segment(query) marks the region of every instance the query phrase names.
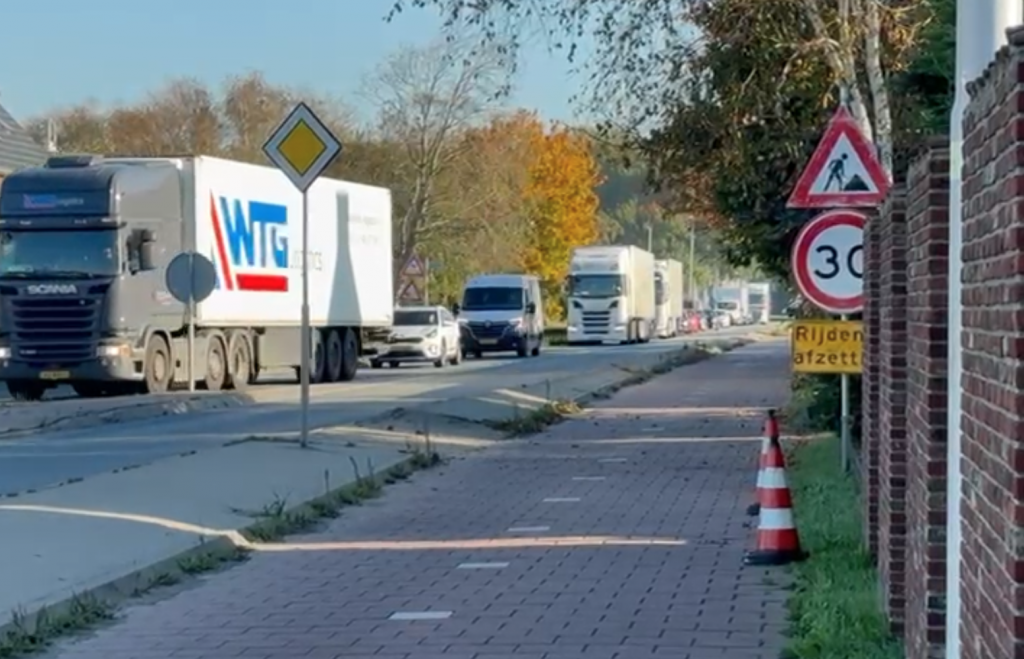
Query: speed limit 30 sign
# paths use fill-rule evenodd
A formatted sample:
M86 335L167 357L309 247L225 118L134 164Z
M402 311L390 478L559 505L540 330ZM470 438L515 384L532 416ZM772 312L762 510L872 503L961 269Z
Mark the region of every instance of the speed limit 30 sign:
M861 213L845 210L837 210L820 214L802 228L795 241L792 253L792 268L799 290L807 300L827 312L835 314L857 314L863 309L863 235L867 217Z

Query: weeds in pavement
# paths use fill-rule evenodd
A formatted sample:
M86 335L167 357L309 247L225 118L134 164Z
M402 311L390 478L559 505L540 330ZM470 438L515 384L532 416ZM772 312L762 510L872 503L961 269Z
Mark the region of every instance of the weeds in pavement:
M784 658L789 659L830 659L836 657L855 657L859 659L899 659L903 656L900 644L890 632L886 619L880 608L881 599L877 590L878 578L869 555L863 546L860 507L853 504L859 497L854 477L841 473L838 440L834 437L812 440L805 440L793 445L787 455L791 486L802 543L810 554L809 560L793 565L794 586L788 605L790 618L790 638Z
M547 402L538 408L531 410L527 414L522 414L518 406L513 417L492 422L488 425L510 437L519 437L537 433L552 425L560 422L569 416L581 411L582 407L574 401L566 399L561 399Z
M241 532L253 542L274 542L283 540L286 536L310 530L322 520L339 517L340 509L381 495L385 484L408 479L414 472L441 464L443 460L433 447L430 437L426 432L422 446L407 447L407 460L379 473L369 459L361 469L357 460L352 459L354 481L343 487L331 489L329 471L324 472L324 496L300 506L290 506L287 497L275 494L273 499L256 511L233 509L235 513L252 518L255 522ZM114 617L118 607L113 601L88 595L76 595L67 603L53 610L42 609L32 617L23 611L16 611L11 622L0 634L0 659L12 659L44 650L60 637L87 630ZM130 597L140 597L156 589L180 584L185 578L212 572L229 564L245 560L252 554L249 550L224 543L210 543L211 549L195 551L162 568L143 575L135 586L124 594Z
M38 652L47 648L54 639L65 634L84 629L113 618L115 611L113 606L106 602L86 595L74 595L63 613L54 615L47 609L42 609L31 618L22 611L16 611L10 625L0 638L0 658L6 659Z

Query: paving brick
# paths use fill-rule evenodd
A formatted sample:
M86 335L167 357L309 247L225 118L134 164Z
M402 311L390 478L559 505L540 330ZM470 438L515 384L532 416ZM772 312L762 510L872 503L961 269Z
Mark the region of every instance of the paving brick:
M774 659L782 646L785 593L766 581L766 569L742 567L742 557L754 537L744 510L751 499L764 409L781 405L789 386L786 345L778 341L756 345L683 369L629 390L538 436L475 453L393 486L383 498L349 510L322 531L293 540L307 549L256 554L249 561L153 602L129 608L117 624L57 647L51 655L60 659L205 657L435 659L641 659L645 657ZM445 620L390 621L393 611L453 611ZM460 562L509 562L503 569L458 570ZM343 544L369 540L393 543L374 551ZM507 532L514 526L550 526L535 534ZM410 542L448 541L441 549L425 549ZM576 503L544 503L547 497L580 498ZM495 540L483 549L459 541ZM573 480L574 476L603 476L605 480ZM551 544L554 537L573 546Z

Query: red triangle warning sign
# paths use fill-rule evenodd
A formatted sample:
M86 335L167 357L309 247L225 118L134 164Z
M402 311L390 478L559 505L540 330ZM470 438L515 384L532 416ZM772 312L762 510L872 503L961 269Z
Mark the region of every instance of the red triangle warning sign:
M426 271L423 262L415 255L411 255L403 269L402 274L408 277L421 277L425 275Z
M845 108L840 107L830 121L822 138L796 185L787 203L787 207L803 209L876 207L883 201L890 188L889 181L875 153L875 148L866 140L857 123Z
M407 303L418 303L423 301L422 293L414 281L407 281L399 293L399 301Z

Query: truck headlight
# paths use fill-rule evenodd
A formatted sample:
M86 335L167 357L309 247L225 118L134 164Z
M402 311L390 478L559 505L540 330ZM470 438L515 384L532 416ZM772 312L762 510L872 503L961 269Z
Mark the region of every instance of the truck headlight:
M126 344L115 344L111 345L102 345L97 347L97 357L101 357L114 358L129 355L131 351L129 346Z
M7 359L11 358L12 354L11 352L11 348L6 346L0 346L0 359Z

